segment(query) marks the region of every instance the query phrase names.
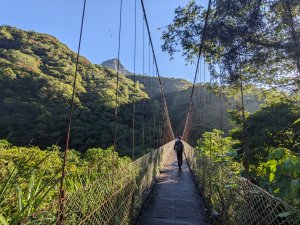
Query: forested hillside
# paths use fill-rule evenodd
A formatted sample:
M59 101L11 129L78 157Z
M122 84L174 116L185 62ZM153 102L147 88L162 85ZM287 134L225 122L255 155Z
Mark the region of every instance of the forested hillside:
M0 28L0 126L0 136L17 145L36 145L44 147L54 144L63 145L67 126L67 119L72 91L71 87L75 69L76 54L55 38L45 34L40 34L32 31L26 32L12 27L4 26ZM99 65L93 64L83 57L80 56L75 104L74 120L71 137L71 147L82 150L91 147L98 146L107 147L112 145L112 133L114 122L114 116L116 76L114 71ZM122 132L130 131L131 121L128 111L132 100L134 86L132 81L121 74L119 98L120 110L120 126L119 133L122 138ZM148 95L136 86L136 101L148 100ZM120 142L125 146L129 146L131 141L120 138Z

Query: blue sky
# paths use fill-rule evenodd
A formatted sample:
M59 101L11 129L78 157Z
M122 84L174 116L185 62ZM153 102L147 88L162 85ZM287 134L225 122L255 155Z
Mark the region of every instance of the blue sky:
M0 0L1 7L0 22L1 25L10 25L22 29L35 31L52 35L56 37L76 52L78 41L83 0L53 0L49 1L35 0ZM100 63L105 60L117 57L118 30L119 10L120 0L87 0L86 13L83 34L81 54L94 63ZM161 39L161 31L157 28L167 26L172 20L174 16L174 9L180 5L184 6L189 0L144 0L154 44L161 76L183 78L192 81L195 69L195 65L186 65L184 59L180 54L176 56L174 60L170 61L168 54L161 51L162 40ZM121 54L120 58L122 63L129 71L133 71L134 21L134 6L135 0L123 0L123 17L121 40ZM137 54L136 73L142 73L143 43L142 35L143 23L141 6L139 0L137 0ZM145 43L145 72L148 73L148 47Z

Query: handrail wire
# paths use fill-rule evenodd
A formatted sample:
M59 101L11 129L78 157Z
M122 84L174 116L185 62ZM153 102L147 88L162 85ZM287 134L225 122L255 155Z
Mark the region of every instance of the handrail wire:
M81 44L85 14L86 4L86 0L84 0L84 1L81 20L80 33L78 45L78 47L76 59L76 64L74 77L72 89L72 96L70 104L69 118L67 134L66 140L66 144L64 154L62 169L61 181L60 183L58 208L57 219L57 223L59 224L63 224L64 209L64 205L65 193L63 189L63 187L65 176L65 171L67 158L67 154L69 147L70 135L72 123L72 119L74 108L74 101L76 88L76 84L78 72L79 57L80 55Z
M186 117L184 129L183 134L182 133L183 140L186 140L188 123L192 108L192 102L194 91L197 74L198 72L200 59L201 57L204 44L204 42L206 35L206 30L210 13L211 4L211 0L209 0L207 11L205 19L205 23L203 29L201 40L199 48L198 56L194 78L192 89L189 101L189 106L188 111Z

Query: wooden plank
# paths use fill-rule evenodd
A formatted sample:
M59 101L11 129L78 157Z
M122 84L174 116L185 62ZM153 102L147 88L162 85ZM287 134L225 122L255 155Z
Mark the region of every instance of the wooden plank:
M205 209L204 203L195 184L185 159L184 158L182 171L178 170L176 155L174 151L170 156L152 192L147 201L137 222L140 225L164 225L177 224L200 225L206 225L210 224Z

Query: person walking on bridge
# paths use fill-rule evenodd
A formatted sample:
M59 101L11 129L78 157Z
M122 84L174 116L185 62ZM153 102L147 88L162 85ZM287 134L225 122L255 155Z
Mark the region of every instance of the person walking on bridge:
M178 136L177 140L176 141L174 146L174 150L175 150L177 154L178 166L180 171L181 171L183 156L184 145L183 144L181 140L181 136Z

